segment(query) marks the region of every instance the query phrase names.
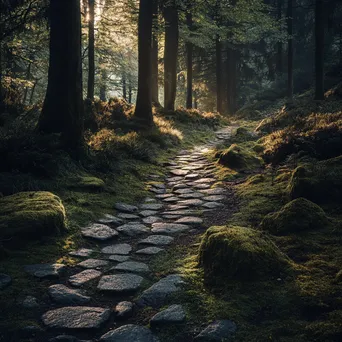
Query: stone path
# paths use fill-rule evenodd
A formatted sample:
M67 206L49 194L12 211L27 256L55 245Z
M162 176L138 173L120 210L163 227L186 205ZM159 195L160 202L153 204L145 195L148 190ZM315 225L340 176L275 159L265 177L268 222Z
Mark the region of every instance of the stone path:
M51 336L50 341L81 341L77 338L63 335L77 335L77 331L89 330L86 339L90 341L122 341L159 342L157 335L153 330L155 326L172 325L186 322L186 309L176 302L161 311L170 295L183 289L184 281L180 275L172 274L157 280L155 275L151 273L149 262L155 255L161 253L174 244L177 236L187 234L202 227L203 222L202 215L209 211L219 210L226 195L226 189L214 186L215 180L215 165L208 162L205 154L222 140L230 137L232 128L228 127L217 132L217 137L205 145L189 151L182 151L170 162L165 165L169 171L166 178L156 175L150 175L147 182L151 195L142 203L135 205L116 203L112 211L95 222L81 229L87 247L68 253L77 260L76 267L66 267L60 264L46 265L29 265L24 269L33 277L55 279L46 290L51 300L50 307L42 316L41 321ZM231 337L236 328L234 323L229 321L218 321L218 323L210 325L193 339L202 340L209 334L212 341L221 341L224 328L228 329ZM151 330L131 321L125 322L135 312L145 307L151 307L159 310L150 316ZM10 280L4 275L0 276L0 286L8 286ZM104 300L93 300L93 296L103 295ZM67 270L67 278L60 277ZM215 335L215 327L221 331Z

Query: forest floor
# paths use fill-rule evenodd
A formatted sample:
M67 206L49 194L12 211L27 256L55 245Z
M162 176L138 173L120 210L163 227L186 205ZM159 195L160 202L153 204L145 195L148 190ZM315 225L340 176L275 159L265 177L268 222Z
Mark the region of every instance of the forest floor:
M283 102L259 110L254 107L244 111L253 114L251 118L247 115L218 130L204 125L195 133L189 126L184 135L184 141L178 147L158 156L158 164L130 161L122 166L119 178L111 183L109 176L105 181L108 187L102 191L72 190L61 187L56 191L65 203L69 217L69 231L67 235L22 247L3 260L0 271L12 276L12 284L1 292L0 341L47 341L63 334L74 335L75 339L62 338L53 341L158 341L233 341L336 342L341 340L342 291L340 271L342 262L339 204L324 206L333 225L312 231L283 235L271 234L270 238L291 260L293 271L290 275L281 274L252 281L233 280L215 283L206 281L203 269L199 266L198 257L203 233L211 226L232 225L258 228L265 215L280 210L289 200L289 180L302 159L285 159L270 166L260 158L261 154L278 157L279 132L274 136ZM245 162L243 167L230 167L219 161L231 144L237 144ZM24 270L24 265L41 263L60 264L42 269ZM272 130L260 134L260 126L267 127L264 117L272 118ZM107 226L118 231L118 237L102 241L108 233ZM330 111L335 114L339 111L329 103ZM282 130L293 125L292 121L283 125ZM297 107L303 106L298 98ZM335 106L340 109L340 100Z

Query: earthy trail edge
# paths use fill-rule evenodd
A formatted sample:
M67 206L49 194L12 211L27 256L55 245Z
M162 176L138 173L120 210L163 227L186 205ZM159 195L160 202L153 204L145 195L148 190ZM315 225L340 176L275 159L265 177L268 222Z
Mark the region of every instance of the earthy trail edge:
M47 288L51 302L48 309L42 316L42 320L47 329L48 338L42 331L31 331L36 337L34 341L82 341L74 337L64 335L76 335L89 341L131 341L154 342L159 341L158 337L150 330L140 325L124 323L137 323L131 317L133 313L147 307L158 309L163 306L169 295L182 290L183 280L180 275L169 275L156 281L156 275L151 274L148 261L155 255L176 243L177 236L196 232L203 222L201 216L207 213L211 216L223 206L222 202L227 198L228 193L226 189L212 186L215 182L215 164L208 162L205 154L219 143L230 138L233 127L226 127L216 132L216 138L189 151L181 151L174 160L167 163L168 175L165 179L158 175L149 175L151 197L145 199L144 203L136 206L120 203L116 204L117 216L112 216L110 212L97 222L82 229L82 235L93 244L95 248L89 248L89 243L85 241L86 247L70 253L70 256L80 258L80 264L72 268L60 264L30 265L25 268L27 272L40 279L55 277L56 283ZM151 317L150 323L151 327L181 323L186 321L186 313L181 305L175 304ZM194 340L204 340L213 334L219 338L228 337L236 331L236 325L230 321L218 321L200 333ZM37 299L32 297L26 297L27 305L35 306Z

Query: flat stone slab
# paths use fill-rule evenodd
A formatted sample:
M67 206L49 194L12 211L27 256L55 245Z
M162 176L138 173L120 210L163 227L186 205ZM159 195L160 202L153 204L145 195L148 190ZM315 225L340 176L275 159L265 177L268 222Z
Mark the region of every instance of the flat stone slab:
M213 195L209 196L203 197L203 200L208 201L216 202L221 201L225 199L225 196L219 195Z
M39 304L37 298L32 296L26 296L26 297L22 303L22 306L27 309L31 309L38 308L39 306Z
M53 301L59 304L65 304L69 305L76 304L84 304L90 301L91 298L82 294L83 293L79 290L71 289L61 284L54 284L56 285L51 285L48 289L49 296L50 296Z
M234 336L237 329L236 324L233 322L229 320L220 320L212 323L207 327L198 335L194 338L194 341L211 342L232 341L232 337Z
M40 264L28 265L24 267L25 271L30 274L36 277L41 278L55 278L59 277L60 273L64 271L66 268L66 266L62 264L56 264Z
M194 192L191 188L185 187L183 188L181 188L174 191L174 193L179 194L179 195L192 193Z
M124 203L116 203L114 206L115 209L122 212L129 213L133 213L138 211L138 207Z
M81 340L75 337L76 336L69 335L65 335L63 334L48 340L50 342L92 342L88 340Z
M163 208L164 207L163 204L155 203L149 203L147 204L143 204L139 207L143 210L159 210Z
M173 186L173 190L184 189L184 188L188 188L188 186L186 184L182 183L178 183L174 185Z
M174 203L178 201L179 201L179 197L170 197L163 199L164 202L169 203Z
M164 194L166 191L167 190L163 188L163 189L151 187L149 190L150 191L156 194Z
M171 197L172 197L174 196L170 193L165 193L167 194L157 194L155 197L159 199L163 199Z
M150 306L158 308L162 306L169 295L170 295L181 290L180 284L185 284L180 275L173 274L175 275L170 275L160 280L149 288L145 290L139 298L137 303L141 306Z
M177 205L169 205L168 207L168 211L174 210L175 211L183 210L185 209L189 209L189 206L181 205L175 204Z
M222 188L210 188L212 189L201 190L199 191L207 195L220 195L226 193L226 190Z
M152 233L157 234L155 233L166 234L176 234L188 231L189 230L189 226L181 224L169 223L161 223L157 222L157 223L152 224Z
M131 261L128 261L120 263L110 270L123 271L135 273L146 273L150 271L150 270L147 264L141 262Z
M204 202L202 200L198 199L187 199L189 200L180 201L177 203L181 205L196 206L201 206Z
M183 177L177 176L175 177L170 177L166 179L168 182L173 182L182 181L183 179Z
M197 192L191 192L193 193L183 194L179 196L182 199L192 199L201 198L205 196L204 194Z
M200 184L194 183L196 184L191 184L193 187L200 190L201 189L208 189L212 186L210 184L202 183L204 184Z
M118 231L124 234L132 237L134 236L143 234L151 232L150 231L150 229L144 225L139 223L130 223L117 227L117 229Z
M105 247L101 249L101 252L105 254L112 254L127 255L131 252L132 248L129 244L125 243L121 243L123 244L116 244L108 246Z
M154 315L150 321L151 325L153 325L174 324L181 323L185 321L186 317L185 311L181 305L171 305L171 306L164 310Z
M117 231L104 224L95 223L83 229L82 230L82 234L84 237L91 238L102 241L108 240L118 236L119 235Z
M144 239L139 241L139 244L148 244L157 246L164 245L168 245L173 242L174 238L170 236L160 235L152 235Z
M103 217L99 219L98 220L99 223L105 224L120 225L124 223L123 220L119 218L109 214L105 214L104 217Z
M174 220L179 218L182 216L180 215L163 215L163 218L170 220Z
M76 287L82 286L84 284L88 282L101 276L102 273L99 271L92 269L88 269L90 270L85 270L81 272L70 277L68 281L69 281L70 284Z
M129 324L120 327L107 333L100 338L100 342L159 342L159 339L147 328L143 326L133 325L134 324Z
M107 275L102 277L99 282L97 289L101 291L109 291L117 293L130 292L135 291L139 289L143 280L141 276L133 274L118 274L114 275Z
M98 307L79 307L65 307L53 310L47 311L42 317L44 324L50 328L57 328L80 329L89 329L98 328L109 319L110 315L110 310Z
M208 209L214 209L225 206L221 203L215 202L208 202L206 203L205 203L201 206Z
M180 218L176 221L175 222L175 223L186 224L194 225L197 224L202 224L204 220L198 217L188 216Z
M175 170L171 170L170 173L176 176L184 176L188 174L189 172L189 170L179 169L173 169Z
M156 247L146 247L148 248L141 249L136 251L136 254L147 255L154 255L159 253L163 251L164 251L164 249Z
M161 218L157 216L149 216L144 218L142 219L144 220L142 220L144 224L153 224L153 223L162 221L162 218Z
M6 274L1 273L0 276L0 290L2 290L9 286L11 284L12 280L10 276Z
M212 183L216 181L214 178L201 178L199 179L194 181L195 184Z
M121 262L128 261L130 259L129 256L123 255L109 255L108 258L109 260L117 262Z
M138 214L144 217L152 216L157 214L159 212L155 210L144 210L142 211Z
M75 251L70 252L69 254L70 256L79 257L89 257L93 252L94 254L94 250L92 249L83 248L79 249Z
M104 266L108 265L108 261L99 259L87 259L77 264L78 266L89 269L100 267L104 267Z
M128 301L123 301L121 302L120 302L116 305L115 310L116 316L119 318L126 318L132 315L133 311L133 303Z
M200 175L197 173L190 173L192 174L187 174L185 177L185 179L190 179L190 180L198 178Z
M185 216L194 215L197 213L193 210L189 210L183 209L185 210L176 210L166 211L162 213L163 217L165 215L180 215L180 216L184 215Z
M129 213L120 213L119 212L118 217L124 220L127 220L140 219L140 217L138 215Z

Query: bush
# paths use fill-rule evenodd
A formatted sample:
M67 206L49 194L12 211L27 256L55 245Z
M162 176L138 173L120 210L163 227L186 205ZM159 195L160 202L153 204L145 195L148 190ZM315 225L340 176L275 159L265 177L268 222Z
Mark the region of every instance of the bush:
M280 235L285 235L289 233L295 233L323 228L329 225L329 221L323 209L316 204L304 198L298 198L288 203L277 212L266 215L260 225L261 229L265 230L273 234Z
M23 192L13 195L0 198L0 236L3 238L22 236L24 236L29 238L58 233L66 228L66 216L64 207L59 197L49 192L37 191L39 192Z
M259 231L249 228L234 226L226 227L212 227L207 230L202 239L199 251L199 262L204 270L205 279L215 282L216 278L226 280L232 279L237 280L250 280L273 276L278 277L280 273L285 271L289 265L289 260L266 235Z

